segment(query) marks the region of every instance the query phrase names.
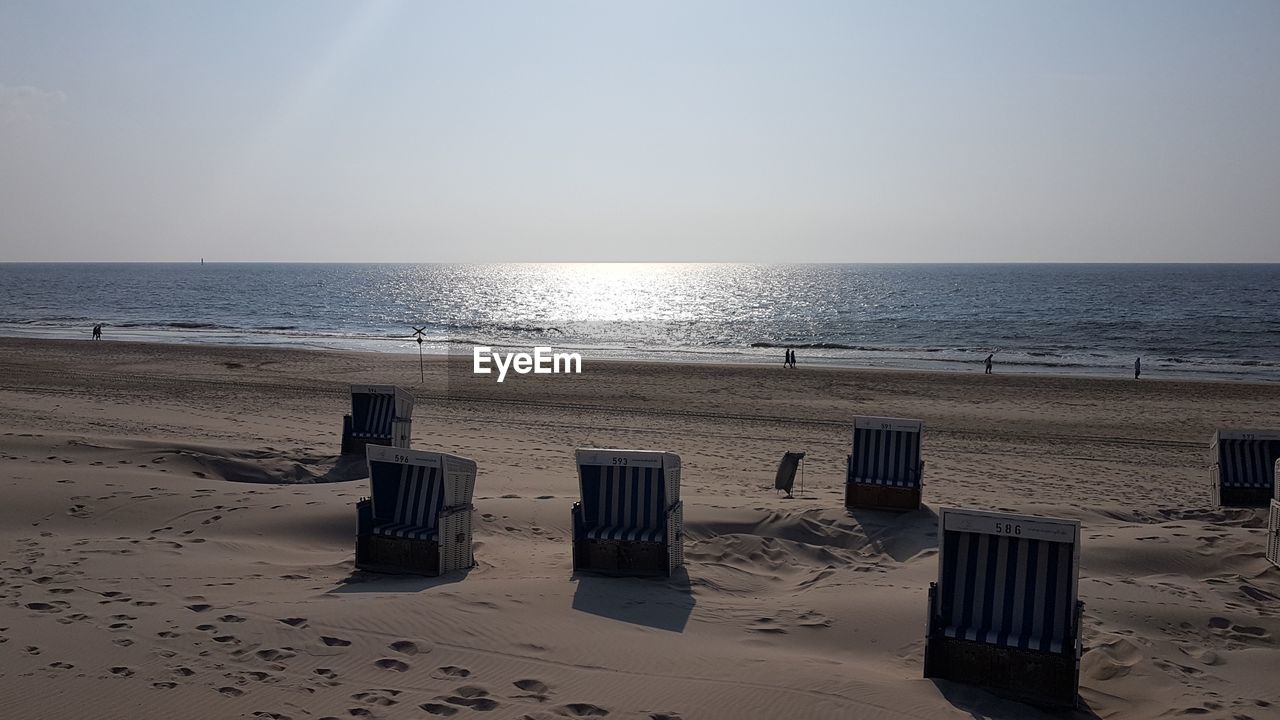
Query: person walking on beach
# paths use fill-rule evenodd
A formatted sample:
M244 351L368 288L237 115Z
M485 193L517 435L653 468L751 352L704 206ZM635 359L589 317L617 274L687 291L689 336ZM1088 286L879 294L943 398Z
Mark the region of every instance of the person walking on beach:
M784 350L784 369L790 367L791 357L791 350L788 348Z
M1141 360L1140 356L1135 359L1134 368L1134 373L1135 380L1140 379L1141 369Z
M796 352L793 348L790 352L790 367L795 370L796 367Z
M985 370L984 374L992 374L993 358L994 353L990 353L986 358L984 362Z
M101 328L101 324L95 324L92 329L92 340L100 340L102 333Z

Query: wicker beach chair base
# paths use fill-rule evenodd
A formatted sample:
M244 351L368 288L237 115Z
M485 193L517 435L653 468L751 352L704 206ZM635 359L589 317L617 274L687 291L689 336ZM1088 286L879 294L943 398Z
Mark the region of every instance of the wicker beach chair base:
M1272 488L1260 487L1229 487L1214 483L1214 499L1219 507L1250 508L1267 508L1275 492Z
M438 542L395 538L373 535L361 535L357 537L356 565L359 569L372 572L392 574L413 574L437 577L440 573L440 554Z
M922 501L922 493L920 488L897 487L862 483L846 483L845 503L846 509L863 508L907 512L919 509Z
M668 576L670 572L670 550L667 543L657 543L583 539L574 542L574 570L616 575L646 576L651 575Z
M1079 663L1075 645L1062 654L1008 647L949 637L941 633L935 621L926 642L924 662L924 676L978 686L999 695L1034 705L1051 708L1074 708L1078 706ZM930 618L934 617L935 588L930 589ZM1078 605L1076 617L1080 617L1082 605ZM1079 627L1077 623L1076 638L1078 647Z
M468 506L445 508L439 514L440 540L430 540L395 537L376 534L369 530L373 527L372 504L365 498L358 503L358 528L356 552L356 567L365 571L392 574L414 574L428 576L437 576L475 566L472 545L472 508Z

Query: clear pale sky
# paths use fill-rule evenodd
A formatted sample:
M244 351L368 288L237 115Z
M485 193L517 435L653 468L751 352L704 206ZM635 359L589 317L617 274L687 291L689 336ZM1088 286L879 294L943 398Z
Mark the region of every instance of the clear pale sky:
M507 261L512 260L933 261L1280 261L1280 2L1028 2L544 2L171 2L0 1L0 261L83 260Z

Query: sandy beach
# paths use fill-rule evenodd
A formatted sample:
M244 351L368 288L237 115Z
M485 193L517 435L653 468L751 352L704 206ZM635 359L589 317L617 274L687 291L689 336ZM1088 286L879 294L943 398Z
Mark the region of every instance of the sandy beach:
M607 718L676 719L1039 717L1039 711L963 686L921 678L927 586L937 575L936 508L954 506L1075 518L1084 525L1080 593L1086 605L1079 718L1280 718L1280 572L1263 558L1265 510L1214 510L1209 495L1208 440L1215 427L1276 427L1280 385L1045 376L832 369L741 366L586 362L581 376L472 377L469 358L429 358L422 383L416 356L234 347L0 339L0 535L0 715L9 718ZM369 492L362 459L337 455L349 383L395 383L416 392L412 447L452 452L477 460L475 569L445 578L375 576L353 571L355 502ZM665 580L572 576L569 508L578 496L572 449L591 446L670 450L683 458L687 575ZM923 418L926 509L908 514L844 511L841 492L854 414ZM771 489L776 462L788 449L808 452L803 494L788 500Z

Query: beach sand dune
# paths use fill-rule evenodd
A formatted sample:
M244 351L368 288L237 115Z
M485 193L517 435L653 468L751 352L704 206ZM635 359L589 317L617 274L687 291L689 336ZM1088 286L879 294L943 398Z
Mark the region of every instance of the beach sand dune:
M500 385L469 373L469 358L429 359L425 384L411 356L263 349L0 339L0 716L18 718L636 718L640 719L1038 717L1042 713L977 690L921 677L927 586L937 573L936 508L958 506L1078 518L1084 538L1080 593L1086 604L1081 718L1280 718L1280 573L1263 558L1264 511L1213 509L1209 496L1207 440L1216 426L1276 426L1280 386L826 369L587 362L583 376L515 377ZM353 567L355 502L368 491L362 461L337 456L348 382L394 383L415 389L414 447L454 452L477 460L475 569L439 579L359 574ZM667 580L571 576L568 510L578 494L571 450L581 446L667 449L683 457L687 571ZM918 417L926 420L926 509L906 514L843 511L841 491L854 414ZM806 450L805 493L789 500L772 491L773 469L785 450Z

